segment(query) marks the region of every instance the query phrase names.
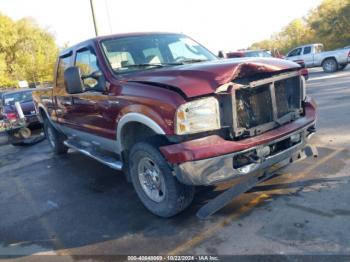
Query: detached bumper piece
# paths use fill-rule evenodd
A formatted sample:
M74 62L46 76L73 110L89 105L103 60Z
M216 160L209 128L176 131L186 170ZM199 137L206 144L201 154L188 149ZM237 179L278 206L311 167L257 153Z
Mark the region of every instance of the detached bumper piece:
M270 178L274 173L267 170L260 175L252 173L253 174L247 174L240 182L240 183L225 191L210 201L202 207L201 207L197 213L197 217L201 219L205 219L219 210L232 201L236 197L246 192L252 188L257 184L262 182ZM259 169L264 169L264 167L279 163L285 162L287 164L294 161L294 159L299 160L306 158L304 157L314 156L314 157L318 155L317 149L311 145L307 145L301 150L296 150L292 156L288 156L288 152L277 155L279 156L272 157L262 164L257 167L255 171Z

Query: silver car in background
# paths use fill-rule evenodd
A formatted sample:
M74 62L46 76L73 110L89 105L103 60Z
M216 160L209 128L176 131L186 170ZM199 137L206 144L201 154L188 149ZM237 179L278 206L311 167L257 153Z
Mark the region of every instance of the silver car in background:
M285 58L292 61L300 61L300 60L304 61L306 67L310 68L311 67L322 67L325 72L334 72L339 70L343 70L350 62L350 46L344 48L331 51L323 51L324 45L319 43L314 43L316 44L311 44L297 47L292 50L288 52Z

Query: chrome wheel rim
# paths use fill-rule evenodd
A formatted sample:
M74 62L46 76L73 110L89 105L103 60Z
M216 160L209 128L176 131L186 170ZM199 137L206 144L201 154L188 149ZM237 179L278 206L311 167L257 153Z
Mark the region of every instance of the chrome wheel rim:
M165 191L166 189L163 176L158 166L148 157L143 157L140 161L138 165L138 177L142 188L145 194L153 201L158 203L164 200L165 196Z
M51 127L48 127L47 130L47 137L49 142L52 148L53 147L54 149L55 145L54 136L53 131Z

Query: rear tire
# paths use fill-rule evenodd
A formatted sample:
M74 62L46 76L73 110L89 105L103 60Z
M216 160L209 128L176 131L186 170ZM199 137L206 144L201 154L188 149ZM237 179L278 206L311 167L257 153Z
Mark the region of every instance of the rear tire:
M337 61L333 58L328 58L324 60L322 64L322 67L325 72L330 73L334 72L338 70L338 65Z
M194 187L180 183L173 174L171 169L167 162L158 150L148 143L140 142L133 146L130 153L130 160L129 164L131 180L138 196L146 208L152 213L161 217L170 217L179 213L188 207L192 202L194 195Z
M64 145L64 136L56 130L47 118L45 118L44 121L44 129L45 135L54 153L58 155L67 153L68 149L69 148Z

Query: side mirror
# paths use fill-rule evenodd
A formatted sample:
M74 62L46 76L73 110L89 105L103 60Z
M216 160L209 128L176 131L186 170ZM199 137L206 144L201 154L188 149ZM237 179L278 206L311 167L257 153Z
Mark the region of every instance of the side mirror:
M77 67L75 66L67 68L64 72L64 80L66 88L67 93L72 94L83 93L85 90L81 77L80 69Z
M224 52L220 50L221 51L219 51L217 56L220 58L226 58L226 56Z

